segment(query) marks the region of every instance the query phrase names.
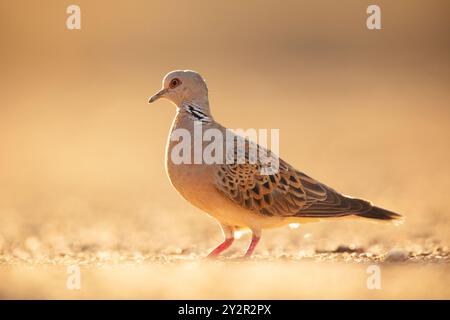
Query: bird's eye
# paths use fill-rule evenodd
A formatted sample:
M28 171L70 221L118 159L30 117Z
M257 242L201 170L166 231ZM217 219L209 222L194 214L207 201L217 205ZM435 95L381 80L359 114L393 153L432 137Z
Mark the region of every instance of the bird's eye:
M181 81L177 78L175 78L171 80L169 86L172 89L180 85L181 83Z

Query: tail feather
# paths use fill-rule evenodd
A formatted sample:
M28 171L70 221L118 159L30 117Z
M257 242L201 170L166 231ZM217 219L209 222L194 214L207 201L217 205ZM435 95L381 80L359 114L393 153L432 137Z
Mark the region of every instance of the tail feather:
M388 210L373 206L370 210L356 214L358 216L370 219L383 220L396 220L396 221L401 223L403 219L403 216L401 215Z

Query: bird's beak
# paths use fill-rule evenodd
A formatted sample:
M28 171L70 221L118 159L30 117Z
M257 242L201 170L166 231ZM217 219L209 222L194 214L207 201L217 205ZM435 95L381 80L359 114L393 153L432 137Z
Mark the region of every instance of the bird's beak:
M149 103L151 103L155 101L164 96L168 91L168 90L169 89L165 88L161 90L151 97L150 96Z

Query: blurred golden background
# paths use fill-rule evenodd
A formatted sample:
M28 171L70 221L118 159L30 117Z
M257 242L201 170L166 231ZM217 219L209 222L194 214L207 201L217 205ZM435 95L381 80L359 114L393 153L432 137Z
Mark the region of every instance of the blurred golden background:
M402 248L410 258L424 259L433 254L448 262L449 239L450 137L450 26L448 1L282 1L122 1L75 1L81 7L81 30L67 30L66 9L72 1L1 1L0 6L0 84L2 89L0 111L0 263L5 281L0 281L0 297L60 297L66 293L47 288L29 292L29 282L14 283L15 265L115 261L149 262L177 257L195 258L204 254L222 238L214 221L182 200L171 187L164 171L164 147L175 110L167 101L148 106L147 98L159 89L163 75L174 69L191 69L200 72L208 82L212 112L218 121L230 128L280 128L281 156L297 168L344 193L369 199L378 205L406 215L406 224L398 228L361 222L320 223L302 226L296 230L285 228L265 232L255 258L308 255L305 250L333 252L341 245L386 253L393 248ZM366 8L371 3L381 7L382 30L369 31L366 27ZM201 294L182 294L171 288L165 296L153 291L139 297L206 297ZM249 240L245 235L228 254L241 254ZM448 275L436 297L450 297ZM279 289L274 297L307 297ZM418 286L416 298L425 293L425 288ZM220 297L241 297L230 289L229 294Z

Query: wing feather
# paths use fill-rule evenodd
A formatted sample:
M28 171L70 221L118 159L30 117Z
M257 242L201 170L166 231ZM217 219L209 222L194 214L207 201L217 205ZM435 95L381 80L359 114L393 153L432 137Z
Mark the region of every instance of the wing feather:
M372 204L364 200L351 198L343 195L297 170L281 159L279 159L279 171L269 175L260 174L263 164L259 161L249 161L248 147L246 148L244 162L240 164L237 160L230 164L219 165L216 174L216 187L230 199L244 208L269 216L302 217L336 217L367 212L372 208ZM268 151L260 146L255 144L259 153L261 149L266 152ZM237 153L234 149L233 154L235 160Z

